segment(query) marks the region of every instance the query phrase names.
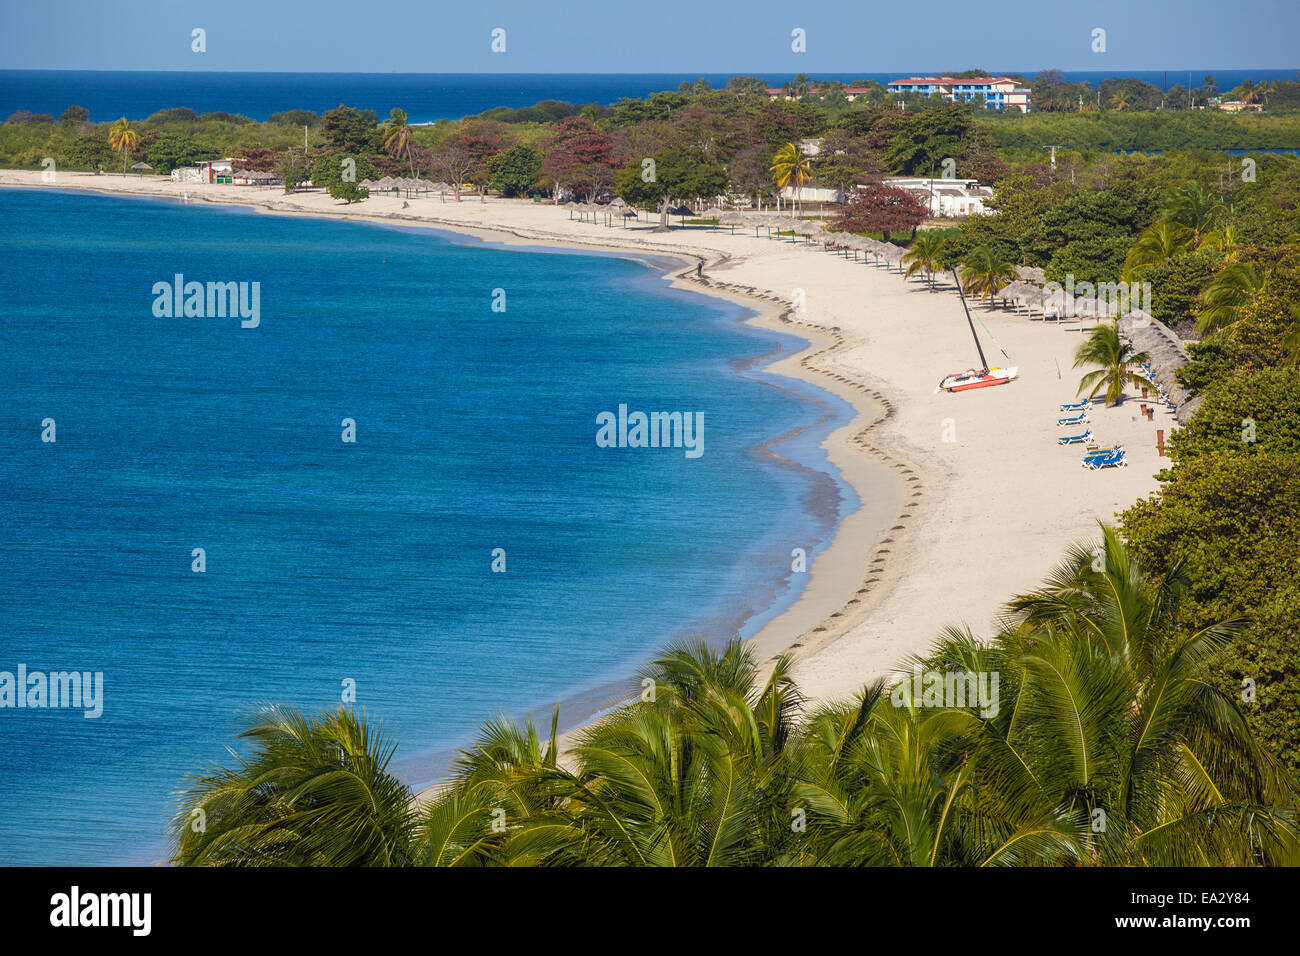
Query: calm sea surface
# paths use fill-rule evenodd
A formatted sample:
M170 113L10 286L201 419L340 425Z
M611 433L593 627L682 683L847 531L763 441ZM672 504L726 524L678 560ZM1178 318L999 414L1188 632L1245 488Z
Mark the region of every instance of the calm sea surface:
M38 191L0 189L0 671L102 671L105 702L98 720L69 709L0 709L0 863L150 862L162 857L164 826L183 775L227 758L225 747L258 703L277 700L316 710L337 705L346 682L355 682L358 703L401 737L397 772L414 785L426 784L484 718L545 713L562 699L570 722L615 699L635 669L674 636L748 634L796 596L803 575L788 576L791 548L823 549L839 519L859 505L816 446L850 411L829 394L762 371L766 358L800 347L799 339L745 328L741 309L671 288L646 264L612 256L509 250L414 230L260 215L244 210ZM598 449L596 415L628 408L704 413L704 456L689 460L682 449ZM244 330L236 318L156 318L152 287L179 274L187 280L260 283L260 326ZM356 443L341 441L343 418L356 421ZM206 572L192 571L194 548L206 551ZM506 572L492 572L493 549L504 549ZM495 289L504 290L505 311L492 311ZM49 418L57 441L41 441Z

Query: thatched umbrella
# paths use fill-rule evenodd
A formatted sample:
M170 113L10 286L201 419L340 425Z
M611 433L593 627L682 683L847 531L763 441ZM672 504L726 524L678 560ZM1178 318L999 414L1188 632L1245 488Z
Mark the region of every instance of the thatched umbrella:
M900 271L902 270L901 261L907 252L903 248L888 242L880 243L879 256L885 260L888 268L888 264L892 262L896 262L900 263Z
M700 218L713 219L712 228L715 232L720 219L727 214L727 211L715 205L706 209L700 214Z
M1039 291L1035 286L1020 280L1009 283L993 295L993 299L1002 299L1004 303L1021 301L1031 296L1031 294Z
M1036 283L1040 285L1046 281L1045 276L1045 269L1038 267L1016 266L1015 271L1018 279L1025 280Z
M152 167L148 164L144 162L138 162L131 165L131 169L140 171L140 176L142 179L143 171L148 170L152 171Z

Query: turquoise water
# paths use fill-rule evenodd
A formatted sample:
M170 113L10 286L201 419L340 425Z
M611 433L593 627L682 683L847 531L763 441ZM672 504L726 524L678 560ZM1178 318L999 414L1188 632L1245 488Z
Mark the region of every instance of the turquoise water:
M357 702L400 737L397 771L415 786L429 783L485 717L545 714L560 700L566 724L618 700L635 668L675 635L750 633L797 594L788 572L792 547L819 551L856 500L816 446L850 411L831 395L762 371L767 359L802 345L798 338L750 330L739 307L671 288L647 263L609 256L509 250L419 231L161 202L26 190L0 192L0 670L103 672L103 716L90 720L74 709L0 709L0 862L17 863L151 862L165 856L164 828L184 775L227 758L225 748L257 703L276 700L315 710L338 705L345 681L355 681ZM628 408L704 413L704 455L691 460L681 448L597 448L596 415ZM155 317L153 284L185 279L260 283L260 325L244 329L237 318ZM343 418L356 420L356 442L341 441ZM193 548L206 549L206 572L191 570ZM495 548L505 549L506 572L492 572ZM43 420L54 419L56 442L42 442ZM505 290L505 311L492 311L494 289ZM775 447L774 461L761 443L797 431Z

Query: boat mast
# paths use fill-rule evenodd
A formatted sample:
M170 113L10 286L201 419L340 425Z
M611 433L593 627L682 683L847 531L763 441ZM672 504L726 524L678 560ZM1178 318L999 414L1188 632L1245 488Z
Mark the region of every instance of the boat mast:
M969 309L966 304L960 281L955 268L952 268L952 272L961 300L981 361L981 368L984 372L989 370L989 366L982 350L973 322Z

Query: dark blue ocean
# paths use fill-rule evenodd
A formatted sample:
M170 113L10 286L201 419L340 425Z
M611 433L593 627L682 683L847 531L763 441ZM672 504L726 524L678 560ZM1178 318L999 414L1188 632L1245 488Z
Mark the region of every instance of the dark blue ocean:
M277 700L313 710L338 706L346 682L355 682L357 702L400 737L397 772L416 787L431 782L483 719L548 713L561 700L567 724L617 700L637 667L674 636L748 634L795 597L804 576L788 574L792 547L821 551L839 519L859 505L816 446L850 411L829 394L762 371L767 361L802 345L795 337L750 330L739 307L671 288L648 264L614 256L511 250L423 231L144 200L5 189L0 200L0 670L103 672L103 716L65 709L0 709L0 863L153 862L165 856L164 828L185 775L229 759L225 749L257 704ZM683 449L597 448L596 415L628 408L704 413L704 455L690 460ZM186 280L260 282L260 326L244 329L236 318L156 318L153 286L180 273ZM342 419L356 421L356 442L342 442ZM193 549L205 549L206 571L192 571ZM493 549L504 549L505 572L492 571ZM495 289L505 290L505 311L492 311ZM54 420L55 442L41 441L45 420Z
M641 97L702 78L699 74L346 74L0 70L0 119L20 109L57 116L71 104L85 106L95 121L108 121L123 116L138 121L163 108L188 107L198 112L225 111L263 120L274 113L297 108L323 112L344 103L386 116L393 107L404 108L413 123L473 115L500 106L519 108L547 99L608 105L624 97ZM1177 84L1200 86L1205 74L1213 74L1220 90L1229 90L1245 80L1296 80L1295 69L1106 72L1063 72L1068 81L1096 83L1114 76L1133 76L1165 89ZM818 80L875 80L883 83L912 74L867 72L851 74L815 74ZM703 74L714 87L723 87L733 74ZM794 74L763 74L768 85L780 86ZM994 70L1033 77L1037 70Z

